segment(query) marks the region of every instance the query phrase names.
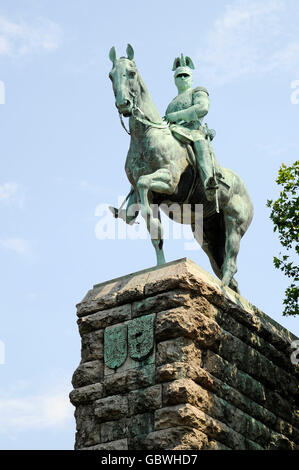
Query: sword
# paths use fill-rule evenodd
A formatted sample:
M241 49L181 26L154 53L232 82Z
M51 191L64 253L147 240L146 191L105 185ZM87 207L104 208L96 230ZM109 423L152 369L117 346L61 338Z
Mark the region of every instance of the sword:
M215 185L218 186L217 182L216 175L215 165L213 151L212 153L210 142L211 144L211 135L213 139L214 138L216 134L215 131L209 129L207 123L205 123L205 127L206 133L207 138L209 147L209 151L212 163L213 177L214 177ZM215 195L216 203L216 212L219 213L219 206L218 193L218 189L217 187Z

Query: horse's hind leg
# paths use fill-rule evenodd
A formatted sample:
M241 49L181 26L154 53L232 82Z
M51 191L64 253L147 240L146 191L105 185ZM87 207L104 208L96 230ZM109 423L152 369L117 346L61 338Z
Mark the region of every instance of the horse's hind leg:
M148 230L150 234L152 243L155 249L157 260L157 265L165 264L165 259L163 249L163 230L158 209L158 206L154 212L149 201L149 194L153 192L169 194L173 193L178 182L177 178L175 179L171 172L166 169L161 169L149 175L144 175L140 177L137 183L141 206L141 214L145 220Z
M223 274L222 270L214 258L209 248L209 246L207 242L203 241L202 248L208 256L212 268L217 277L221 280L223 279ZM239 293L238 285L237 281L233 278L232 278L229 284L229 287L236 292Z
M206 250L205 249L203 245L202 247L206 253L207 254L208 254L211 265L214 272L221 281L223 278L223 274L221 268L220 269L217 263L214 259L212 255ZM232 278L228 285L229 287L237 293L240 293L238 288L238 284L236 280L233 278ZM223 285L223 280L222 283Z
M232 278L229 284L229 287L237 293L239 294L240 292L238 288L238 281L237 283L236 279Z
M210 263L214 272L219 279L221 280L223 276L222 277L222 272L220 267L218 265L209 249L208 244L204 242L203 241L202 248L208 256L209 258Z
M240 228L238 221L236 221L235 217L230 216L226 216L225 222L226 224L225 256L222 268L222 285L230 287L238 292L237 281L233 278L237 270L237 256L239 252L240 246L240 241L243 234Z

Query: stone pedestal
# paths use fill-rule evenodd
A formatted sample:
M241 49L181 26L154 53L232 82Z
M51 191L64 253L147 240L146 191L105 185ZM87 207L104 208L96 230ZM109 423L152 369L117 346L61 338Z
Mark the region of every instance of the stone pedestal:
M219 281L186 258L168 264L132 274L94 286L77 306L78 324L82 341L81 362L73 376L73 390L70 394L71 401L76 408L75 414L77 425L75 449L137 450L174 449L299 449L299 435L298 394L296 411L299 371L297 366L292 365L290 343L297 338L229 288L222 289Z

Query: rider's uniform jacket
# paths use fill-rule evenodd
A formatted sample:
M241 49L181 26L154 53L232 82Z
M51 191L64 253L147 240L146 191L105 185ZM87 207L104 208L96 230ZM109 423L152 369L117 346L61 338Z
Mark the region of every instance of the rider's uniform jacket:
M203 93L205 93L208 97L209 95L208 91L203 87L197 87L193 89L191 88L175 97L168 106L166 111L166 115L171 113L178 112L178 119L177 123L183 126L188 128L192 132L193 140L200 140L205 137L205 134L201 124L203 119L202 110L200 105L202 101Z

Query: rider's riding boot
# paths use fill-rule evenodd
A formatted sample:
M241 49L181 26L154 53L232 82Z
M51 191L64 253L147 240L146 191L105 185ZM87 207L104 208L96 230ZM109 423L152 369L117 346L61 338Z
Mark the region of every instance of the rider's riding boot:
M210 148L206 140L199 140L194 143L194 148L198 165L199 172L202 180L204 184L205 194L208 201L215 201L216 191L218 187L216 180L213 176L213 163Z

